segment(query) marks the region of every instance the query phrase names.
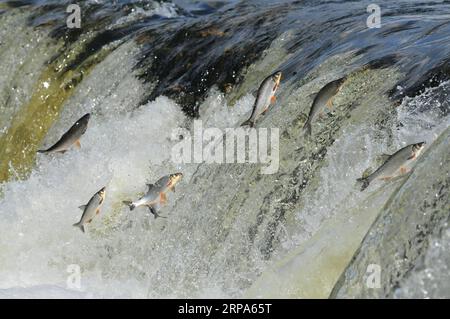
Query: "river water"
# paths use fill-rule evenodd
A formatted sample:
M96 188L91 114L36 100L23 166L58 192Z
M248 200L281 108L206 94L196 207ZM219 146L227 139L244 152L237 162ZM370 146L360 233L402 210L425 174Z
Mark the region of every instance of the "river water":
M381 28L367 27L369 1L193 1L185 0L163 1L78 1L81 7L81 29L67 29L66 22L68 1L35 0L0 2L0 297L134 298L271 297L352 297L449 298L449 220L450 8L449 1L377 1L381 9ZM204 128L226 129L238 126L250 113L260 81L278 69L284 73L275 106L257 123L257 128L279 128L279 170L272 175L261 174L261 164L175 163L170 154L179 141L172 136L175 128L194 130L194 121L201 120ZM378 156L422 140L428 143L412 174L387 183L375 183L362 193L355 181L367 169L379 165ZM161 176L180 171L185 175L161 212L168 219L153 219L143 207L131 212L121 201L136 198ZM313 137L305 137L302 129L314 95L327 83L343 76L348 76L331 109L313 123ZM39 148L51 146L76 120L89 111L92 115L88 130L81 140L81 149L53 155L35 154ZM83 234L71 225L80 219L79 207L106 184L107 198L100 214ZM379 288L365 285L369 264L379 265L382 279ZM68 285L75 266L81 272L80 287Z

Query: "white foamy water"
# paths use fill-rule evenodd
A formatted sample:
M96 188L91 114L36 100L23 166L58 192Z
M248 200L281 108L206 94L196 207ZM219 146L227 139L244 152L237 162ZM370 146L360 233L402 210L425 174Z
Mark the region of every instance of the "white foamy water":
M133 49L126 43L95 68L68 101L59 121L53 126L45 140L45 145L50 145L84 112L92 112L88 130L81 140L82 149L78 150L74 148L65 154L39 155L36 166L28 179L21 181L11 181L2 185L3 198L0 203L2 243L0 250L2 279L0 283L0 296L5 297L86 297L175 297L184 294L176 291L163 295L154 295L148 285L148 279L158 275L164 263L159 264L158 259L166 260L165 254L182 254L176 251L171 252L161 232L167 222L173 222L175 217L168 221L160 219L155 221L146 209L136 209L132 214L120 201L139 197L146 189L145 183L153 182L161 176L181 170L187 182L198 164L174 165L171 160L171 149L175 142L171 140L172 128L190 126L179 106L165 96L134 110L144 89L131 74ZM203 105L205 126L230 127L251 109L254 97L247 97L237 102L233 109L227 106L222 95L214 91ZM87 235L71 225L79 220L82 212L77 207L86 203L95 192L106 185L106 199L100 215L87 228ZM73 264L79 265L82 271L81 290L68 289L65 284L68 277L67 267ZM226 296L212 283L202 288L201 293L207 295ZM173 267L182 267L184 263L180 258ZM104 83L105 74L116 73ZM210 107L217 107L220 112L209 112ZM170 205L161 214L170 215ZM169 196L169 201L175 200L177 193Z
M120 200L143 190L148 178L156 178L163 173L153 167L170 158L169 127L184 120L179 107L165 97L159 99L126 116L99 121L94 115L91 119L89 130L82 139L82 149L72 150L63 156L58 155L40 156L37 166L27 180L6 183L3 188L4 196L0 204L3 221L0 225L3 243L9 243L1 246L0 252L3 261L0 266L2 275L1 288L48 284L60 284L65 281L67 264L80 263L85 267L94 267L99 261L98 244L104 245L103 234L121 222L121 213L126 211L113 206L120 204ZM107 196L100 218L96 218L89 229L89 233L86 237L72 225L81 217L81 211L76 207L86 203L95 192L106 184Z

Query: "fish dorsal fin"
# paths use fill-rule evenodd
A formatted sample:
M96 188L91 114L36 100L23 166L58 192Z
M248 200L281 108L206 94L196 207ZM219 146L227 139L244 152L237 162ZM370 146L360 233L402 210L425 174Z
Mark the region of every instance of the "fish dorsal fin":
M373 165L379 166L383 165L392 155L384 153L382 154L380 154L375 157L375 164Z
M308 98L309 98L314 100L318 93L319 92L314 92L310 94L309 93Z
M145 185L147 185L148 186L148 190L152 190L150 189L154 188L155 185L150 183Z
M370 167L366 169L362 174L362 179L364 179L371 175L372 173L372 167L371 169Z
M392 156L391 154L383 153L382 155L381 153L378 157L378 159L379 161L384 163L388 158Z
M88 205L82 205L78 207L80 208L79 209L83 210L84 211L87 206Z

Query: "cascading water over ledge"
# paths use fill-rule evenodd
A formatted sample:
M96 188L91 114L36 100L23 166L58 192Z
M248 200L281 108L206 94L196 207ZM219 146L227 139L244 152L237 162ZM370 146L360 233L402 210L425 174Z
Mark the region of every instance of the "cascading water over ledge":
M72 1L32 0L0 2L0 297L129 298L283 298L374 298L449 297L448 264L449 172L450 6L447 2L400 1L378 1L382 14L381 28L367 27L369 1L185 1L78 1L82 14L81 29L67 29L67 7ZM234 129L249 118L261 82L276 71L283 72L272 106L256 121L255 129L278 129L278 170L272 174L261 174L261 163L180 163L173 160L173 149L194 134L196 121L201 121L204 131ZM382 163L382 154L392 154L407 145L424 141L426 145L409 174L389 181L375 181L363 192L356 179L375 171ZM137 201L160 177L182 171L183 175L174 192L167 192L167 204L161 207L162 218L155 218L146 207L130 208L122 202ZM72 148L63 154L37 154L36 150L50 147L85 113L92 114L79 149ZM312 136L305 135L304 127L316 96L326 84L341 78L346 78L329 105L312 120ZM107 192L101 209L83 233L71 225L80 221L83 206L104 186ZM80 288L67 286L68 275L75 269L81 270ZM382 272L380 282L367 280L378 268Z

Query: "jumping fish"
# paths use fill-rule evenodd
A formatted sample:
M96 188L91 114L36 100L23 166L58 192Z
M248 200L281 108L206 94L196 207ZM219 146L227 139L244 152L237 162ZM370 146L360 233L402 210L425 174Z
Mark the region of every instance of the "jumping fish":
M303 129L304 129L306 135L311 135L311 130L312 130L311 126L312 122L315 118L325 106L331 107L333 100L334 96L338 93L347 77L344 77L333 81L327 84L319 91L315 97L313 102L306 122Z
M72 126L54 145L49 148L45 150L38 150L38 153L47 153L58 152L65 153L74 143L78 148L82 147L79 140L84 133L86 132L88 124L90 118L90 114L88 113L81 118L77 121Z
M105 187L104 187L96 193L89 201L86 205L83 205L79 207L83 212L82 216L79 222L74 224L73 226L78 227L84 232L85 232L85 227L84 229L85 224L90 223L97 214L99 214L100 210L105 198Z
M154 184L147 184L148 190L146 194L135 202L127 201L123 201L124 204L128 205L131 211L140 206L144 206L148 207L150 211L154 216L155 218L164 216L159 215L158 211L161 205L165 204L167 202L167 198L166 193L170 190L175 191L175 186L183 176L182 172L173 174L167 175L161 178Z
M405 147L391 155L385 154L386 159L383 165L382 165L374 172L368 176L357 179L358 182L362 183L361 190L362 191L367 188L372 181L376 179L380 179L386 181L391 179L394 177L405 174L409 172L408 165L418 157L425 146L425 142L419 142L421 143L412 144Z
M282 72L278 71L264 79L259 88L257 92L257 96L249 119L240 125L253 127L258 116L265 113L269 107L271 103L275 103L276 99L275 95L274 95L279 86L281 78Z

